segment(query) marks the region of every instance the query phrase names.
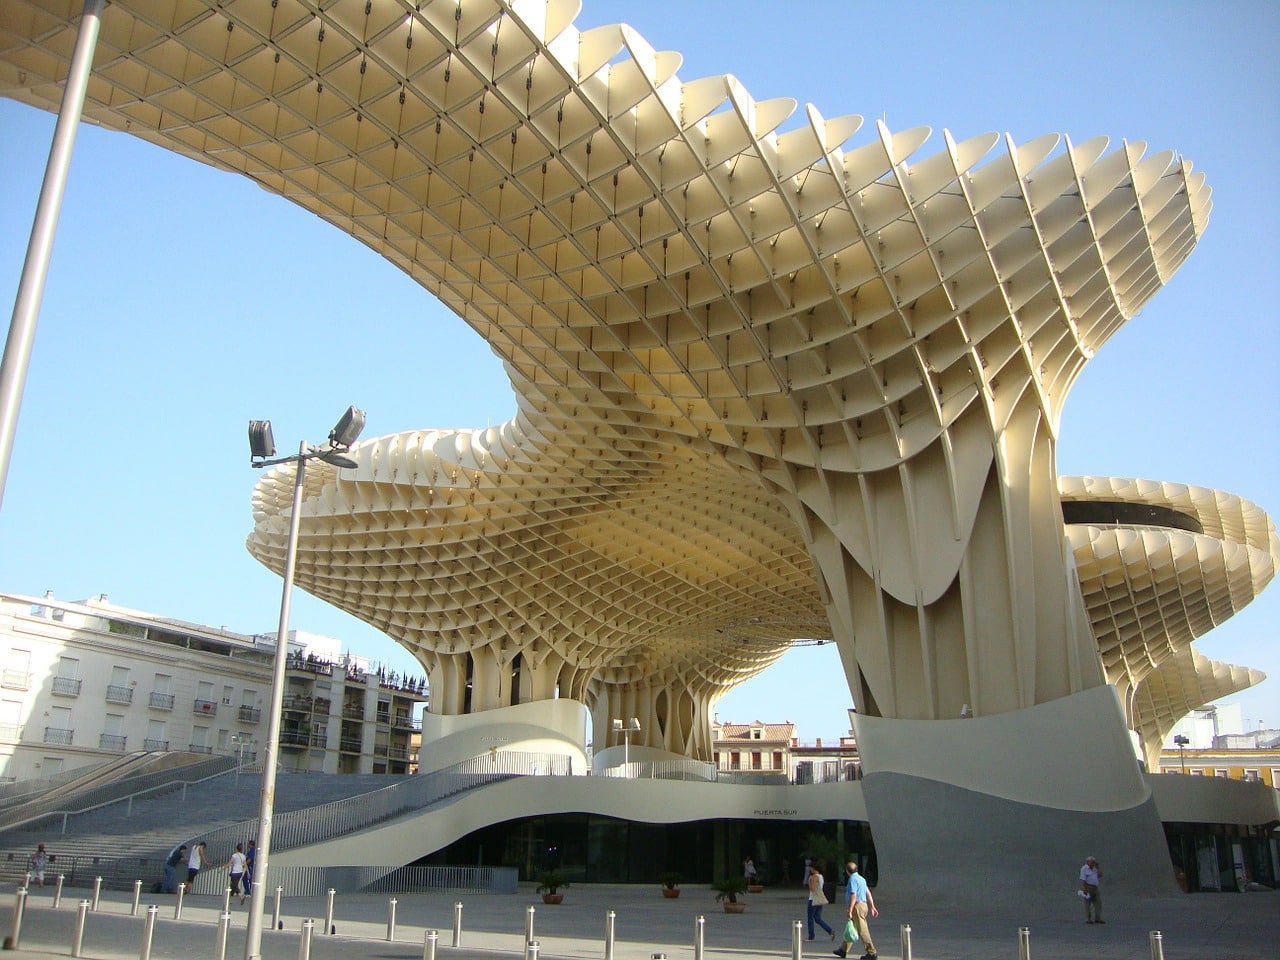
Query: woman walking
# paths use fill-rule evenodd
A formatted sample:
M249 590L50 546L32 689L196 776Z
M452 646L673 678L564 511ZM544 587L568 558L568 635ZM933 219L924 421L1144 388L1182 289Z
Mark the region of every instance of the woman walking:
M247 865L247 860L241 843L237 843L228 863L230 891L234 895L239 895L240 903L244 903L246 890L244 882Z
M831 939L834 940L834 930L822 919L822 907L829 902L824 894L824 880L817 863L811 863L809 867L809 874L807 884L809 890L807 911L808 929L808 940L815 940L815 923L826 931Z

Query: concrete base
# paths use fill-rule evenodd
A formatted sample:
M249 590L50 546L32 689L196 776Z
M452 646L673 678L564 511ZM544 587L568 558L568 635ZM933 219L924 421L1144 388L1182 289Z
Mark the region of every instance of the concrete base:
M1121 899L1178 893L1154 800L1129 810L1102 813L1062 810L1011 801L933 781L897 774L880 774L864 779L863 787L875 843L880 887L897 902L924 897L944 905L994 901L1040 908L1056 902L1068 911L1077 909L1078 873L1087 855L1098 857L1103 870L1104 906Z
M925 897L943 903L1006 901L1032 906L1057 903L1076 910L1079 869L1088 855L1098 857L1103 871L1104 904L1119 898L1173 894L1177 890L1158 812L1133 755L1113 688L1103 687L1029 709L992 717L950 721L901 721L855 716L855 728L864 764L863 791L876 848L879 883L892 897Z

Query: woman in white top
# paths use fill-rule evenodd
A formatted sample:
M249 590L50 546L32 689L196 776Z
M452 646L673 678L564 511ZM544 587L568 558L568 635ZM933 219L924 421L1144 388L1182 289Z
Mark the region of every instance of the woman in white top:
M242 844L237 843L228 865L230 877L229 882L231 893L240 895L240 904L244 903L246 890L244 888L243 881L247 866L247 859Z
M195 879L203 866L206 854L206 843L202 841L195 845L188 855L187 864L188 869L187 892L190 893Z
M816 863L810 863L807 885L809 891L808 896L807 916L808 924L808 940L815 940L815 923L826 931L834 941L834 931L823 919L821 914L822 908L828 901L824 892L824 879Z

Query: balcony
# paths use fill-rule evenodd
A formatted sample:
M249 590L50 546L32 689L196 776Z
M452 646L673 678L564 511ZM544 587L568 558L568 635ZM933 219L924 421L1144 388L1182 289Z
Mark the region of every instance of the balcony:
M299 671L324 676L332 676L332 665L323 661L295 656L291 656L287 662L287 669L295 671Z
M109 685L106 690L106 698L107 702L118 704L131 704L133 697L133 688L124 686Z
M99 748L105 750L124 751L126 747L127 736L104 734L100 734L99 743Z
M143 744L143 749L147 751L154 751L167 752L169 749L169 740L148 739L144 739Z
M413 731L418 731L421 725L411 717L404 715L397 715L393 721L393 726L399 729L403 729Z
M391 720L391 716L389 712L378 711L376 715L376 722L382 724L390 724Z
M76 678L60 677L55 677L52 682L52 693L57 696L74 697L78 697L80 693L82 685L82 681Z
M332 702L327 698L294 695L285 696L282 702L282 708L289 711L318 714L328 716Z
M261 719L261 710L247 705L241 705L238 710L238 720L241 722L255 724L259 723Z
M311 733L304 731L281 731L279 742L282 747L303 748L310 746L323 748L327 747L327 734L321 732Z
M174 695L157 692L152 692L150 695L149 706L154 709L172 711L175 699Z
M375 744L374 751L375 756L384 757L391 759L402 760L408 759L408 748L402 745L380 744Z
M188 752L204 754L212 754L212 747L208 745L190 743L187 748Z
M364 706L360 704L345 704L342 709L342 719L363 720L365 713Z
M30 672L11 669L4 669L0 674L0 688L24 691L29 689L31 677Z
M73 741L74 730L50 727L44 728L44 735L43 742L49 744L71 745Z
M9 741L17 741L21 740L24 728L22 724L0 724L0 740Z
M362 740L357 737L348 738L344 736L340 741L340 750L344 752L359 753L362 751Z
M193 714L208 716L216 716L217 712L218 703L212 700L196 699L193 704Z

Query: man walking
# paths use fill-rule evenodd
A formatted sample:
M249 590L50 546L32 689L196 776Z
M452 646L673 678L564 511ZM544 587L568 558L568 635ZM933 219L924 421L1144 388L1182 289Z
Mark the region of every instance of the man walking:
M1080 880L1086 915L1086 924L1102 924L1106 922L1102 919L1102 900L1100 890L1100 882L1101 872L1097 859L1090 855L1080 870Z
M858 935L865 945L865 951L860 960L874 960L878 955L870 933L867 918L869 913L871 917L878 917L878 911L874 903L874 899L864 878L858 873L856 861L849 861L846 866L848 877L847 891L848 899L848 919L854 923ZM832 952L838 957L846 958L853 941L846 939L840 948Z

